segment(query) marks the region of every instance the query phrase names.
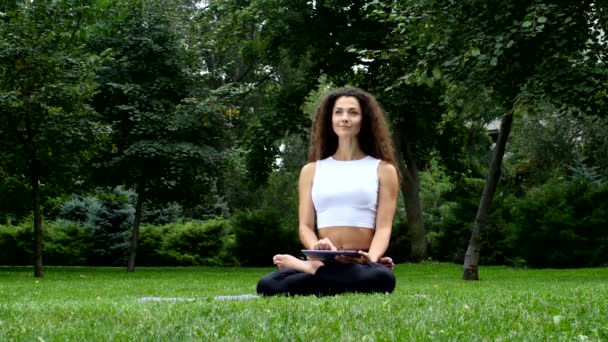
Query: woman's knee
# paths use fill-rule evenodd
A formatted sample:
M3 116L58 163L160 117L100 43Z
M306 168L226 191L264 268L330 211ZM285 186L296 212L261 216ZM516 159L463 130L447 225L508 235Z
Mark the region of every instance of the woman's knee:
M273 296L281 293L280 282L272 275L274 274L270 274L265 276L258 281L256 292L260 295L269 296Z
M373 267L369 270L368 274L369 280L373 285L372 286L375 292L385 292L392 293L396 285L396 279L394 274L392 270L383 265L379 264L373 264Z

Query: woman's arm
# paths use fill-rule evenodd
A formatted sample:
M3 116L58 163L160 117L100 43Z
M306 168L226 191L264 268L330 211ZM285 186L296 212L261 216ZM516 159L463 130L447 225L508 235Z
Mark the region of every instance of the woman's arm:
M370 261L377 262L383 256L387 249L389 244L392 228L393 220L396 208L398 189L398 178L396 169L392 164L382 161L378 169L379 189L376 217L376 223L374 236L372 240L369 252Z
M299 233L300 241L306 249L313 249L318 240L314 230L315 216L311 193L313 180L316 167L316 162L305 164L301 171L298 184L299 204Z

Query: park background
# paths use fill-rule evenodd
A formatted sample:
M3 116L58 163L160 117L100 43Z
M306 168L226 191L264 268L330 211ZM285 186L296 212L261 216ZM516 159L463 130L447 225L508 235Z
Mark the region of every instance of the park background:
M298 253L297 216L297 177L307 158L310 129L314 108L327 91L345 85L358 86L376 95L387 113L401 163L401 192L388 254L398 263L428 261L463 263L468 250L473 264L542 268L572 268L608 265L608 84L607 51L608 5L603 1L329 1L277 0L228 1L4 0L0 10L0 265L35 265L35 276L42 276L42 265L83 266L180 266L270 266L273 253Z

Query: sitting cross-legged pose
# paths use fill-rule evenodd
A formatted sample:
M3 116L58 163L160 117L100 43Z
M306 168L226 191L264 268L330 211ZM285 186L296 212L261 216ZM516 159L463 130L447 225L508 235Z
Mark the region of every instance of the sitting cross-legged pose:
M342 88L325 97L316 112L313 124L309 163L302 168L299 180L299 237L305 249L328 250L358 250L358 256L340 255L329 261L302 260L290 255L275 255L272 259L278 270L262 278L257 285L258 294L269 296L276 295L330 295L351 292L367 293L376 292L393 292L396 282L393 272L394 263L389 257L382 257L388 248L396 205L399 179L393 147L384 113L374 97L361 89L353 88ZM317 230L315 234L315 215Z

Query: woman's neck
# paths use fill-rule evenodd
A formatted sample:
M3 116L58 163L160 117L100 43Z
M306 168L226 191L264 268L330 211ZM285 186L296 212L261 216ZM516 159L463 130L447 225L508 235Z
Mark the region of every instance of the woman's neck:
M337 150L332 157L336 160L341 160L345 161L352 160L356 160L364 158L366 155L359 146L358 142L355 137L355 139L340 139Z

